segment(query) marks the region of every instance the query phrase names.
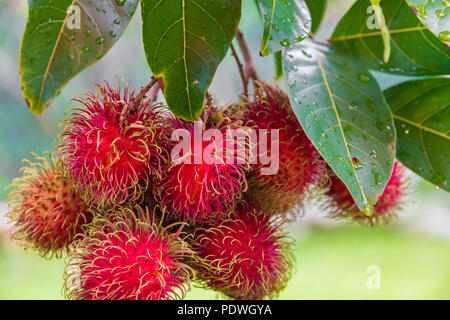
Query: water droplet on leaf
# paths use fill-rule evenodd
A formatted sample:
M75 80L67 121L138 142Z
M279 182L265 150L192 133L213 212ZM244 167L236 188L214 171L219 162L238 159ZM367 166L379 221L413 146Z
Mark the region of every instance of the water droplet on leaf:
M281 46L285 47L289 47L291 44L289 40L288 39L284 39L284 40L280 42Z
M444 31L440 32L438 36L441 41L450 41L450 31Z

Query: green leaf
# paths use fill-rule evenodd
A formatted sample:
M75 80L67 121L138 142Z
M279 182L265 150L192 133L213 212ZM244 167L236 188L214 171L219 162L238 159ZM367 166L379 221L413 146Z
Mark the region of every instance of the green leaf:
M416 76L425 75L438 75L450 73L450 50L431 33L415 16L413 12L403 0L385 0L380 3L383 11L391 37L392 52L388 63L383 62L384 48L381 30L377 29L373 12L367 13L371 4L369 0L358 0L345 15L339 23L330 40L337 43L342 47L347 49L367 67L371 69L395 74Z
M432 32L444 43L448 46L450 46L450 1L446 0L405 0L408 4L413 10L421 22Z
M225 56L234 37L239 23L241 12L241 0L219 0L211 1L189 0L172 0L168 1L154 0L141 0L143 27L143 38L147 61L155 76L163 78L165 88L164 93L169 107L176 116L189 121L197 120L202 110L206 91L211 83L218 66Z
M312 21L311 30L312 34L316 32L320 24L324 14L327 2L327 0L305 0L310 12Z
M385 96L394 114L394 119L398 134L397 147L397 156L400 161L416 173L445 190L450 191L449 183L450 177L450 166L449 162L450 156L450 78L434 78L404 82L385 91Z
M263 19L264 31L260 51L262 55L269 55L293 44L301 41L307 37L311 30L311 17L307 6L304 0L293 1L291 0L258 0L260 12Z
M310 40L306 40L285 50L283 56L284 73L293 109L307 135L323 157L348 188L360 209L367 214L371 213L392 172L395 149L395 130L391 112L377 83L364 66L349 55L336 49L334 45L316 43Z
M119 38L128 24L136 8L138 1L134 0L101 1L79 0L75 1L67 0L52 1L44 0L29 1L28 19L22 41L19 64L24 98L30 110L35 113L40 113L49 106L52 100L71 78L103 57Z

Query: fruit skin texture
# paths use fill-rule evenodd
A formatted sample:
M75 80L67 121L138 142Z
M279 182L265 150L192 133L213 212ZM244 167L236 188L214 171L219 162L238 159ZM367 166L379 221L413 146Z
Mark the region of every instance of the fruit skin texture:
M190 280L193 270L182 261L193 256L192 252L184 241L180 239L181 227L176 233L170 233L158 226L148 212L139 207L115 207L101 217L95 220L86 235L74 243L74 248L65 271L65 292L67 297L72 299L95 300L163 300L182 299L190 287Z
M158 140L161 136L163 131L162 118L162 108L156 105L149 107L149 99L141 102L136 112L129 113L127 107L134 95L126 86L121 94L122 88L114 89L107 82L105 86L98 85L98 95L91 92L84 93L85 100L74 99L85 106L74 110L63 122L64 129L61 135L61 144L59 148L62 157L73 180L86 197L93 198L100 204L111 202L115 204L137 200L143 191L153 179L160 178L160 164L164 157L164 152L158 144Z
M249 190L247 200L261 210L271 214L284 213L299 205L306 196L311 186L318 186L322 184L325 170L325 162L320 159L320 155L306 135L293 112L287 95L281 89L263 83L253 94L254 101L248 100L244 102L243 118L248 126L257 129L279 129L279 171L273 175L261 175L260 170L262 166L259 160L252 173L248 178ZM270 147L270 136L268 136L267 143ZM260 142L257 149L260 150Z
M183 130L189 134L190 146L186 154L171 155L169 162L163 166L161 183L155 187L155 193L162 208L166 209L169 215L179 220L187 221L194 224L209 221L227 213L234 209L237 200L241 198L242 192L245 192L247 187L244 172L248 166L248 159L242 152L236 151L246 146L238 146L233 153L227 153L227 129L241 129L240 124L211 111L202 115L202 135L208 129L216 129L223 139L223 144L216 142L213 148L205 151L205 149L213 145L211 141L203 141L200 149L195 146L195 124L185 122L174 117L170 119L172 130ZM216 153L214 160L211 164L202 157L199 163L195 162L195 154L200 155ZM173 150L174 146L179 143L178 140L170 144L169 150ZM190 160L188 164L184 161L176 161L180 159ZM231 157L235 157L236 161L230 162Z
M199 281L207 288L219 291L232 299L257 300L268 298L276 298L278 294L285 286L291 275L292 263L292 256L289 251L291 244L285 237L282 227L282 222L275 220L268 215L262 215L255 209L244 203L239 203L236 212L228 218L223 219L221 223L216 226L196 230L193 247L199 256L200 261L195 267Z
M53 256L60 257L72 242L76 235L84 231L84 225L92 221L92 214L88 212L87 207L78 192L73 189L69 181L60 161L54 162L50 155L46 158L35 155L37 163L26 162L30 165L22 168L22 177L14 179L12 185L15 189L10 193L8 202L9 212L8 217L14 224L11 230L11 238L20 244L38 251L41 256L48 258Z
M330 185L326 192L327 199L324 206L328 211L332 212L332 218L346 218L351 219L365 225L374 226L384 224L389 224L391 220L397 216L397 212L402 210L403 206L406 202L406 198L411 188L411 178L406 169L400 162L396 161L394 164L393 172L388 182L382 195L374 208L373 216L369 217L365 215L359 210L350 193L344 183L329 168L329 173Z

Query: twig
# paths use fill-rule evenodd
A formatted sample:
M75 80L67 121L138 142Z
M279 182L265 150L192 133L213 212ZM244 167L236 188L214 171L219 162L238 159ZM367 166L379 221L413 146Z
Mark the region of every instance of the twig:
M247 96L248 96L248 79L245 74L244 69L244 67L240 60L238 56L235 48L233 44L231 42L230 46L232 54L234 57L238 67L241 78L243 83L243 87L244 95Z
M259 78L256 71L247 43L241 30L239 29L238 28L236 35L236 39L239 45L241 52L242 52L245 64L245 68L244 69L247 80L248 79L252 78L255 82L259 82Z
M145 87L141 88L141 89L138 95L132 99L128 106L128 112L132 113L137 111L140 104L142 100L150 89L157 83L157 79L153 76L152 76L150 81Z
M122 129L129 120L132 114L137 112L141 103L141 102L145 97L148 91L154 87L155 85L158 86L158 88L152 96L157 94L159 88L158 84L157 79L153 76L152 75L150 82L144 87L142 87L138 95L137 96L132 98L130 102L126 105L122 111L120 122L121 124ZM156 98L152 100L153 102Z
M152 87L149 92L149 101L152 103L157 100L157 96L160 89L160 86L158 81L156 81L156 82Z
M212 96L209 91L206 91L205 97L206 101L206 105L208 106L212 106L213 100Z

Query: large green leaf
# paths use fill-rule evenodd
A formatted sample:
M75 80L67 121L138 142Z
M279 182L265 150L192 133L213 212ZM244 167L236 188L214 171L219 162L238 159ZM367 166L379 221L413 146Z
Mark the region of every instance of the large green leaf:
M384 63L384 48L381 30L374 28L370 23L370 15L366 13L371 4L370 0L358 0L345 15L339 23L330 40L345 48L366 65L370 69L402 75L438 75L450 73L450 50L425 27L415 16L404 0L388 0L381 1L381 7L387 22L387 26L390 32L392 49L389 63Z
M120 37L132 16L137 6L138 0L97 1L85 0L60 0L56 1L42 0L29 1L28 19L22 42L20 54L20 71L24 97L30 110L35 113L40 113L50 104L52 100L68 81L78 73L104 56Z
M177 117L190 121L197 120L203 106L206 91L211 83L218 66L227 53L230 44L235 35L241 14L241 0L216 0L212 1L188 0L141 0L144 44L147 60L154 75L163 78L165 89L164 94L169 107Z
M311 30L312 33L315 33L317 30L323 17L325 11L327 0L305 0L310 12L312 21Z
M349 55L336 49L334 45L321 44L306 40L285 50L283 57L284 72L292 107L305 132L326 161L347 186L360 209L367 214L371 212L392 173L395 149L395 130L391 112L377 83L364 66Z
M421 22L443 42L449 46L450 46L450 0L405 0L414 11Z
M394 114L394 119L398 134L397 147L397 156L400 161L418 174L445 190L450 191L449 183L450 177L450 166L449 162L450 156L450 78L435 78L431 79L416 80L402 83L385 91L385 96Z
M263 19L264 31L260 51L262 55L267 55L280 50L306 38L311 30L311 17L307 6L304 0L293 1L291 0L258 0L259 8Z

